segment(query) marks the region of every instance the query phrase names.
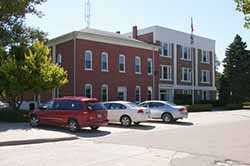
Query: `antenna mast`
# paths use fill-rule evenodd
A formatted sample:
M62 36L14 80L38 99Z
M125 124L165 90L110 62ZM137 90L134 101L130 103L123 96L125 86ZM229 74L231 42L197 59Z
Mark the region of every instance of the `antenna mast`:
M90 8L91 10L90 0L85 0L85 23L87 24L87 28L91 27L90 26L90 21L91 13Z

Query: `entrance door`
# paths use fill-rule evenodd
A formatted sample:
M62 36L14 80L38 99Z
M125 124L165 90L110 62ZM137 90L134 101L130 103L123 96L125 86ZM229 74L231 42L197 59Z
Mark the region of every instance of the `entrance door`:
M160 92L160 100L165 101L167 101L172 102L173 100L172 94L172 90L170 89L161 89Z

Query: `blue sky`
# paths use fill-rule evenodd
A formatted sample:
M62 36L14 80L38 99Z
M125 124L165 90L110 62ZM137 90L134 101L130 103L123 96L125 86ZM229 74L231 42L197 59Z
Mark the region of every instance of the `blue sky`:
M137 25L139 29L142 28L154 25L159 25L190 33L190 18L193 17L195 30L195 34L217 40L216 41L216 50L219 60L223 60L227 46L233 41L235 35L238 34L250 45L250 30L246 30L243 26L244 22L243 15L235 10L235 4L233 0L153 0L91 0L91 27L114 32L119 30L123 33L131 31L133 25ZM48 0L46 3L38 8L44 13L44 17L40 18L31 15L27 17L27 24L34 27L38 27L49 34L49 39L75 30L79 30L86 27L84 20L84 0Z

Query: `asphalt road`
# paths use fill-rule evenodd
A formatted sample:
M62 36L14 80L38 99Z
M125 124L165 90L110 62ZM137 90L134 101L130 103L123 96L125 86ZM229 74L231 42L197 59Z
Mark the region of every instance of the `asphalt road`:
M106 127L100 128L100 131L94 132L85 129L75 135L79 138L78 140L62 142L40 144L4 147L0 147L0 166L24 166L35 165L40 166L61 165L65 166L72 165L87 165L91 166L104 165L116 165L120 166L127 165L136 165L151 166L162 165L167 166L169 165L176 166L243 166L250 165L250 111L243 111L214 112L202 113L192 113L188 119L172 124L164 124L159 121L153 121L144 123L140 126L133 126L130 128L123 128L116 124ZM49 128L44 128L44 130L52 131L67 133L65 129Z

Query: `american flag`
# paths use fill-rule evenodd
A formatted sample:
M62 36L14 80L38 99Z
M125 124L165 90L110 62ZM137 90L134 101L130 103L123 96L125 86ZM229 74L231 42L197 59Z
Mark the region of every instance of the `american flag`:
M193 18L191 18L191 38L190 36L191 42L190 40L191 44L194 44L194 34L193 36L194 29L193 22Z

